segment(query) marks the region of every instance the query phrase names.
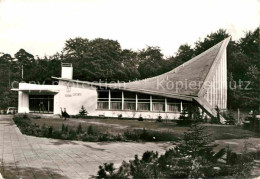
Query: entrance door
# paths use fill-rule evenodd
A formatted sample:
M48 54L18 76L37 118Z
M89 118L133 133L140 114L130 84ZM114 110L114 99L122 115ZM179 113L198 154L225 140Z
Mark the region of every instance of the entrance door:
M30 112L41 113L53 113L54 97L54 95L29 95L29 108Z

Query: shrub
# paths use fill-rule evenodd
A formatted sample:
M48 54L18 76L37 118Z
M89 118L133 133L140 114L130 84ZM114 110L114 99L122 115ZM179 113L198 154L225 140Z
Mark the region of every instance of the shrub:
M61 131L64 132L65 132L65 126L62 122L62 126Z
M99 166L98 177L96 178L101 179L114 178L118 178L116 171L115 173L116 168L115 170L114 165L113 163L104 163L104 165L103 166Z
M77 140L77 134L72 128L71 130L70 128L69 133L68 139L71 140Z
M88 113L83 105L82 106L79 112L79 116L83 117L87 115Z
M45 122L41 127L41 136L46 137L48 137L48 128L45 124Z
M82 127L81 122L77 127L77 134L78 134L82 133Z
M108 141L108 135L106 134L101 134L98 138L99 141Z
M191 126L194 122L194 121L189 119L186 119L182 120L177 120L176 122L178 126Z
M28 116L25 112L23 115L23 119L28 119Z
M69 130L69 126L67 125L62 124L61 132L63 133L67 133Z
M156 122L163 122L162 118L163 117L159 116L158 117L156 120Z
M69 130L69 129L68 125L65 125L64 132L68 132Z
M254 111L254 113L246 118L247 121L249 121L248 128L250 130L255 132L260 133L260 123L257 117L256 118L256 114ZM246 127L245 125L244 127Z
M46 130L46 124L45 123L41 126L41 130Z
M48 137L52 137L53 129L53 127L51 125L48 129Z
M123 135L124 135L124 136L127 140L131 140L136 141L140 139L140 134L139 134L136 132L132 132L128 130L126 131L125 131Z
M220 110L218 106L216 106L215 111L216 109L217 116L216 117L212 117L211 122L211 123L216 124L221 124L220 119Z
M233 169L234 169L234 174L232 175L236 178L251 178L251 172L253 168L254 161L253 156L252 154L248 153L248 144L246 141L244 144L244 148L242 154L238 155L238 157Z
M155 165L155 162L156 164L158 159L158 155L157 151L155 154L153 151L148 151L143 154L142 159L139 159L137 155L135 155L135 159L134 160L129 162L130 164L130 171L133 178L158 178L159 176L158 166Z
M50 137L57 139L63 139L62 132L57 130L55 130L52 132L52 136Z
M143 121L144 120L142 116L141 115L138 119L138 121Z
M236 121L236 120L231 113L232 112L226 111L228 112L224 112L222 115L225 119L226 121L224 122L228 125L235 125Z
M123 135L117 134L119 135L114 136L115 141L123 141L125 139L121 136Z
M216 152L212 149L217 145L212 145L209 135L205 134L204 127L198 126L196 122L185 134L182 140L172 149L167 150L164 155L158 156L158 154L151 151L144 152L142 159L139 159L137 155L135 155L135 159L128 162L123 162L119 169L115 170L112 163L100 166L96 178L220 178L233 176L237 178L248 178L252 169L252 159L246 150L241 156L233 155L232 151L227 151L226 162L222 162L226 153L226 149L222 149ZM144 129L140 135L145 138L150 134ZM131 133L128 130L127 135L132 137ZM231 158L237 156L236 161Z
M191 120L191 118L188 111L187 110L183 110L180 115L179 120L176 121L178 126L189 126L195 121Z
M90 135L94 135L94 131L93 126L89 126L87 130L87 134Z
M122 119L122 114L119 114L118 117L118 119Z
M136 130L130 131L128 130L124 132L124 136L127 140L138 141L172 141L177 141L178 139L178 137L174 134L170 132L151 131L148 131L145 129L141 130Z
M98 141L98 137L97 136L89 135L88 136L85 132L85 134L83 134L81 138L83 141L96 142Z
M182 110L184 111L181 111L179 119L182 120L188 120L189 118L188 114L189 116L189 114L187 110Z

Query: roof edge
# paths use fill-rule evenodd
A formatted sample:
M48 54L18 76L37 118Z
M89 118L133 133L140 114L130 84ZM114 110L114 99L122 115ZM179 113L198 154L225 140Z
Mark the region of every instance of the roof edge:
M226 48L231 38L231 36L228 37L220 42L223 42L219 50L217 55L214 60L213 64L212 64L208 73L204 80L202 85L198 93L198 96L202 96L203 91L206 89L206 87L205 89L206 84L205 82L209 80L209 79L213 73L216 65L220 59L221 55Z
M209 53L207 52L218 44L226 40L230 39L231 37L230 35L229 37L225 39L211 47L199 54L190 59L182 64L176 67L169 71L159 75L147 78L134 81L135 82L146 80L151 80L149 79L157 78L164 75L169 74L174 72L175 73L177 72L187 65L190 65L188 64L192 63L203 56L207 53ZM224 43L223 43L221 47L222 47ZM129 82L127 83L131 83L133 82Z
M163 93L157 92L156 92L148 90L142 90L134 88L127 88L123 86L121 86L121 82L118 86L110 86L109 84L99 83L95 83L86 81L76 80L64 78L54 77L52 76L53 80L54 79L65 81L69 81L72 82L81 83L94 86L97 87L105 87L109 88L114 89L125 91L135 92L148 94L152 95L156 95L166 97L181 99L189 101L192 101L192 98L197 96L189 95L185 95L173 93L169 93L161 92Z

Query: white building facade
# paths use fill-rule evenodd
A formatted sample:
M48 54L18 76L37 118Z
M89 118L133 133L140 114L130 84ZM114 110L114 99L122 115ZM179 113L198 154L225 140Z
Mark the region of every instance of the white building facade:
M87 111L89 116L120 117L127 118L142 118L157 119L160 115L162 119L169 119L171 120L178 119L182 111L187 109L191 106L196 104L210 116L216 116L216 112L215 108L225 109L227 105L227 69L226 48L231 37L229 37L206 51L167 73L152 78L126 83L101 83L73 80L73 68L71 64L62 64L62 73L60 78L53 77L56 85L41 85L24 83L20 83L18 89L11 89L19 92L18 107L18 113L43 113L56 115L61 114L61 110L66 109L67 113L71 115L77 115L83 105Z

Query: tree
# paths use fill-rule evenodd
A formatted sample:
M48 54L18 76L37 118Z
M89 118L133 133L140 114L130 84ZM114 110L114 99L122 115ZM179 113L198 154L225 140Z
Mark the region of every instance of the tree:
M10 54L0 53L1 54L2 54L0 57L0 64L9 64L7 63L12 62L13 59Z
M107 164L100 166L97 178L111 178L112 176L115 178L195 178L208 177L223 176L221 172L225 171L227 166L217 161L223 157L225 153L225 149L221 149L217 153L212 149L216 146L211 143L212 141L207 133L205 132L204 127L199 126L197 122L191 126L191 128L184 135L183 139L172 149L167 150L164 155L158 156L158 153L148 151L144 153L140 160L136 154L134 160L129 161L129 163L124 162L120 167L118 171L111 169L112 163L106 170ZM231 173L224 173L227 175L232 174L232 170ZM218 167L219 171L214 168Z
M139 64L138 70L140 74L142 79L150 77L161 74L163 69L163 66L165 61L163 58L163 54L161 53L161 49L158 47L153 47L149 46L145 49L142 49L138 54L138 59L140 66Z
M86 116L88 113L83 105L82 106L79 112L80 117L81 116Z
M181 44L176 54L175 58L176 60L176 58L182 60L180 61L185 62L193 58L191 57L194 57L194 51L191 47L191 46L187 44L183 44L182 46Z
M32 70L36 70L32 67L36 67L35 62L34 56L23 49L21 49L14 55L17 60L17 66L18 64L20 74L22 74L22 70L23 72L23 76L21 75L23 77L23 81L28 81L35 80L31 78L33 77L35 73L32 73Z
M176 56L172 56L167 59L165 67L165 71L169 71L179 66L185 62L193 58L194 56L194 51L191 47L191 46L187 44L183 44L182 46L181 44L178 50L175 55Z
M17 66L13 60L13 59L10 54L8 54L2 53L0 57L0 92L1 90L0 97L0 108L6 108L10 106L17 106L18 103L17 102L18 95L17 93L10 90L12 87L12 81L17 80L19 80L19 73L17 73Z
M19 60L18 61L19 63L24 65L28 65L35 61L34 56L31 54L27 52L23 49L21 49L15 54L15 58Z
M205 132L205 127L199 126L197 122L193 123L186 133L185 131L184 136L182 142L177 146L176 150L179 151L180 155L184 157L190 157L193 159L197 158L195 157L203 156L207 157L207 155L212 154L213 150L213 148L217 145L212 145L212 139L210 139L210 135Z
M256 110L260 109L260 98L259 94L260 84L259 78L260 80L260 73L256 65L251 65L250 67L249 65L248 71L246 74L246 75L248 79L246 86L244 86L242 93L242 98L244 102L244 106L245 106L254 110Z
M64 55L65 53L65 58L83 58L84 54L86 53L88 49L88 45L89 41L86 37L85 39L83 38L77 37L73 39L66 40L64 49L63 50Z
M123 66L122 65L121 52L121 48L120 44L116 41L107 39L98 38L90 41L86 39L77 38L75 39L71 39L67 41L64 50L64 54L63 61L66 62L72 63L75 70L74 77L77 79L92 81L96 81L103 80L113 81L122 80L126 78Z
M230 36L231 35L227 33L226 30L222 29L221 29L217 30L217 31L206 36L203 41L199 40L196 42L195 43L195 50L194 48L195 55L197 55L205 51L221 41Z
M241 50L242 53L247 55L250 59L251 58L252 63L256 65L259 70L260 66L260 60L259 62L260 56L260 29L259 27L252 31L246 32L245 37L240 38L238 42L238 45Z
M139 64L139 62L137 57L138 53L131 50L125 49L126 50L122 50L121 55L122 62L122 66L127 76L125 80L135 80L136 78L138 79L140 78L140 74L138 70Z

